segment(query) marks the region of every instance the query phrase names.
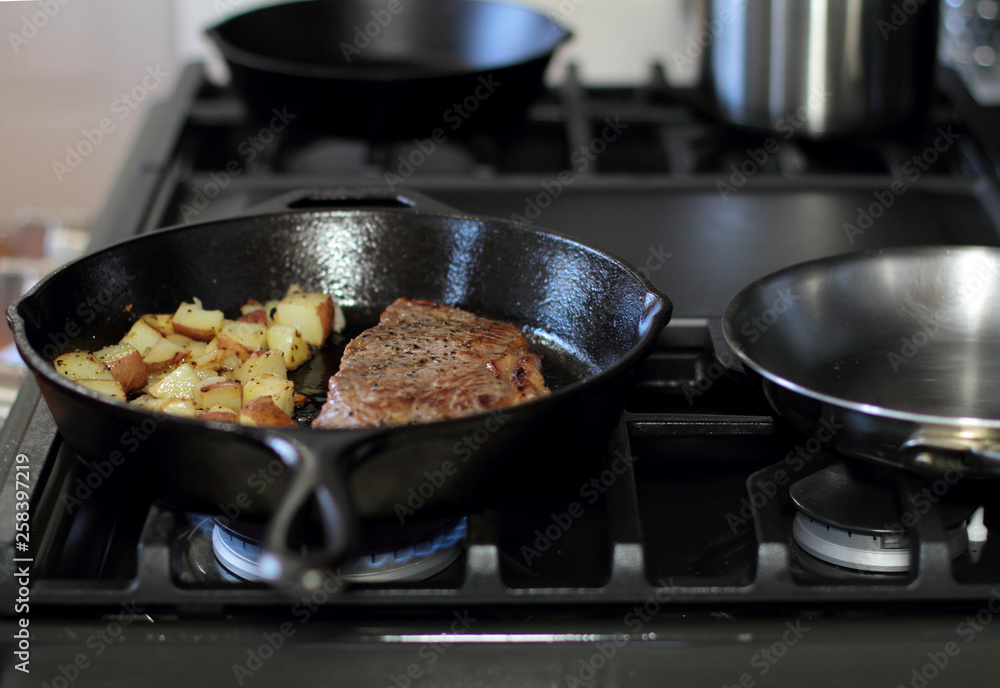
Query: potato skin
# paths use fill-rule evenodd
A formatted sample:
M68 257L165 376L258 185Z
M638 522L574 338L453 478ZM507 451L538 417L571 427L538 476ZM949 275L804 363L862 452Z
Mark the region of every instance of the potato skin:
M138 351L133 350L133 352L108 364L109 369L114 377L122 386L126 394L144 387L148 379L148 375L144 361Z

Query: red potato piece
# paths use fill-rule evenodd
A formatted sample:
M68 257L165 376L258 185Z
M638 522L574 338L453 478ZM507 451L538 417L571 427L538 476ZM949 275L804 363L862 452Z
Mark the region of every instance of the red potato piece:
M276 405L270 396L262 396L254 399L243 408L239 415L239 421L241 425L256 427L297 427L297 423Z
M153 375L170 370L190 356L190 352L168 339L162 338L142 357L148 375Z
M237 318L236 322L243 322L265 324L267 323L267 315L262 306L257 310L251 311L244 314Z
M140 317L142 322L146 323L165 337L175 333L172 326L173 314L145 314Z
M196 387L193 398L197 407L206 410L221 406L234 412L238 413L242 406L242 386L238 381L228 380L223 377L215 377L204 380L200 386Z
M249 405L255 399L267 395L286 415L291 416L294 411L293 395L294 391L294 385L292 381L270 374L264 373L255 376L243 385L243 406Z
M312 353L308 345L297 330L292 327L274 324L267 328L267 341L269 349L280 351L284 358L286 368L290 370L298 368L311 358Z
M225 320L218 334L220 348L226 348L223 343L224 340L230 340L239 344L252 352L266 349L266 324L259 322Z
M120 343L100 350L95 353L95 357L107 366L115 380L119 382L126 394L145 386L147 382L147 370L141 354L130 343Z
M196 298L193 303L182 303L173 315L172 324L174 332L199 341L207 342L214 338L221 328L224 320L224 313L220 310L203 310L200 300Z
M193 366L189 363L182 363L163 378L147 388L147 393L161 399L169 398L184 399L193 399L195 387L201 383L201 379Z
M142 320L137 320L126 334L121 340L122 343L129 343L143 356L158 342L163 338L161 333Z
M236 371L236 379L246 385L252 378L262 374L268 374L287 379L287 371L283 357L280 351L268 350L251 354Z
M220 349L231 351L243 361L247 360L254 352L263 350L267 348L266 327L265 323L225 320L218 334L217 345Z
M222 423L235 424L239 424L240 420L239 413L222 406L217 405L205 410L199 410L195 416L199 419Z
M252 312L265 310L263 304L259 301L255 299L248 299L240 308L241 314L246 315Z
M316 292L303 292L288 295L277 304L273 317L274 323L296 329L308 344L314 346L321 346L334 327L335 307L332 298L328 295Z

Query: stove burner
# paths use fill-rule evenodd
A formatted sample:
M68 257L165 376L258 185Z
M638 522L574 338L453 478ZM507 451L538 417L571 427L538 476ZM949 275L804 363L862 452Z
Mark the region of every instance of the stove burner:
M894 474L871 467L863 468L843 462L836 462L792 484L789 493L797 509L793 524L793 538L802 550L823 562L858 571L876 573L905 573L911 568L911 539L903 525L907 520L899 505ZM967 551L969 544L967 525L976 507L939 500L934 505L941 517L951 557L955 558ZM931 507L929 502L912 504L911 518Z
M842 530L805 517L800 511L793 521L793 535L797 544L806 552L825 562L846 568L867 572L884 573L904 573L910 569L910 539L904 534L893 533L885 534ZM966 551L969 542L964 524L946 531L948 546L953 559Z
M368 583L410 582L424 580L443 570L456 560L463 550L468 520L463 518L435 534L428 534L419 542L398 547L388 547L362 556L352 562L342 565L339 574L345 581ZM216 522L212 530L212 543L215 556L224 569L241 579L252 582L260 582L264 580L260 573L261 546L259 539L241 534Z

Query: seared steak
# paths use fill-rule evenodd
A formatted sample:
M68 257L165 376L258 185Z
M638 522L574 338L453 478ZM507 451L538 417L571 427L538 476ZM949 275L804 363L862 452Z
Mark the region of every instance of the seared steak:
M337 373L330 378L328 398L313 425L319 428L349 428L387 425L394 426L456 418L525 402L550 393L542 377L540 357L530 351L527 341L514 326L431 301L401 298L382 312L379 324L356 337L346 347Z

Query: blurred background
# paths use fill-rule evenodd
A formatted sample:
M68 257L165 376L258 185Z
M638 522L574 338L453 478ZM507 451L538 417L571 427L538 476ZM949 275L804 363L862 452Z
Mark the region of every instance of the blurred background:
M40 243L38 226L84 229L101 207L151 102L168 96L183 63L203 60L215 80L227 78L220 59L202 35L203 29L231 15L267 3L248 0L51 0L44 2L0 1L0 23L4 37L0 52L0 124L4 149L0 195L0 240L6 254L16 250L13 244ZM526 4L542 9L574 31L574 39L552 67L550 78L556 80L568 59L578 64L585 79L593 84L642 80L652 59L667 60L675 45L684 40L680 21L683 0L524 0ZM85 128L98 140L100 120L108 118L114 126L79 164L68 150L86 139ZM141 102L127 97L134 89ZM55 240L73 243L73 237L60 237Z

